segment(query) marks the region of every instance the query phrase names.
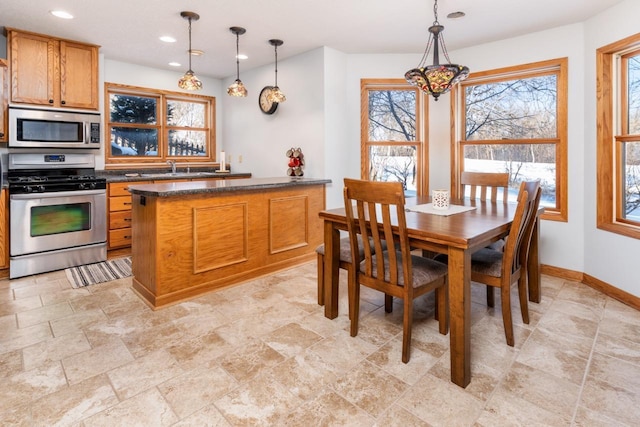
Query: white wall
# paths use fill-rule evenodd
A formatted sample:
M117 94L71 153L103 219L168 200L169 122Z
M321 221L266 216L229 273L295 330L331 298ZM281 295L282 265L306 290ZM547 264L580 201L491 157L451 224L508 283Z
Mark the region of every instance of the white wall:
M224 125L222 135L225 142L224 146L233 171L244 172L251 172L254 177L279 177L286 176L288 159L285 152L290 148L301 148L305 158L304 177L323 178L325 174L324 168L324 99L323 48L319 48L278 62L278 85L287 98L271 116L262 113L258 105L258 96L264 86L274 85L274 66L270 65L244 72L241 63L240 77L249 92L247 98L236 98L226 95L226 87L235 80L235 76L227 79L223 83L225 93L218 100L222 108ZM237 162L242 155L242 163Z
M584 145L585 160L584 183L585 198L584 203L584 220L583 229L585 250L584 255L584 272L590 275L636 296L640 296L640 276L638 272L638 261L640 257L640 240L630 238L596 229L596 149L597 145L596 132L596 100L595 96L596 84L596 75L595 52L598 48L640 32L638 21L640 14L640 3L636 0L627 0L593 18L585 23L585 81L582 89L586 95L583 121L585 134Z

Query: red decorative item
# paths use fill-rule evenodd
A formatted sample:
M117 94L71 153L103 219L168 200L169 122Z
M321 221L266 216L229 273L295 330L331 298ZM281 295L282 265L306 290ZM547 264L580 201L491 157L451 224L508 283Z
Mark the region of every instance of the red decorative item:
M304 157L304 156L300 148L292 148L286 151L286 156L289 158L287 174L289 176L303 176Z

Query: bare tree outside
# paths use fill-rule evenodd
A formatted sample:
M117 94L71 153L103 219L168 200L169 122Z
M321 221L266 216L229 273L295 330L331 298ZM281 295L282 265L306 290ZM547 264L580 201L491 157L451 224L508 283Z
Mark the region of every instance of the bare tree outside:
M637 55L626 58L627 78L626 86L627 92L627 106L626 123L624 123L623 130L627 135L635 135L639 137L634 141L628 141L622 142L623 147L622 154L622 164L620 168L622 174L621 181L623 182L622 189L624 192L622 212L622 218L636 221L640 221L640 55Z
M369 179L376 181L394 181L401 182L407 194L415 194L416 190L417 161L416 130L416 91L410 88L406 90L368 90L368 132L369 152Z
M538 76L507 79L501 81L465 85L464 91L465 112L464 170L484 172L508 172L510 176L510 198L515 199L520 182L524 180L540 179L543 191L542 204L551 207L556 207L556 153L557 127L557 76L553 74L536 75Z

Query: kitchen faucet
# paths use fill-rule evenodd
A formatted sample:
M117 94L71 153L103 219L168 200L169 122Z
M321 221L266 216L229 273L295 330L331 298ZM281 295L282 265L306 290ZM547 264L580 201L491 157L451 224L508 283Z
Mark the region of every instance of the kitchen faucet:
M171 171L174 175L176 172L176 164L175 160L167 160L167 165L168 163L171 167Z

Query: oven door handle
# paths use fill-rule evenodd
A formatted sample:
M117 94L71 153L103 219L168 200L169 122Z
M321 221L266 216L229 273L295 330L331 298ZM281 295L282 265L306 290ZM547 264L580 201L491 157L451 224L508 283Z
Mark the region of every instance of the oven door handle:
M88 190L68 191L62 192L40 193L16 194L10 194L10 200L28 200L44 198L72 197L74 196L99 195L106 194L106 189L98 189L96 190Z

